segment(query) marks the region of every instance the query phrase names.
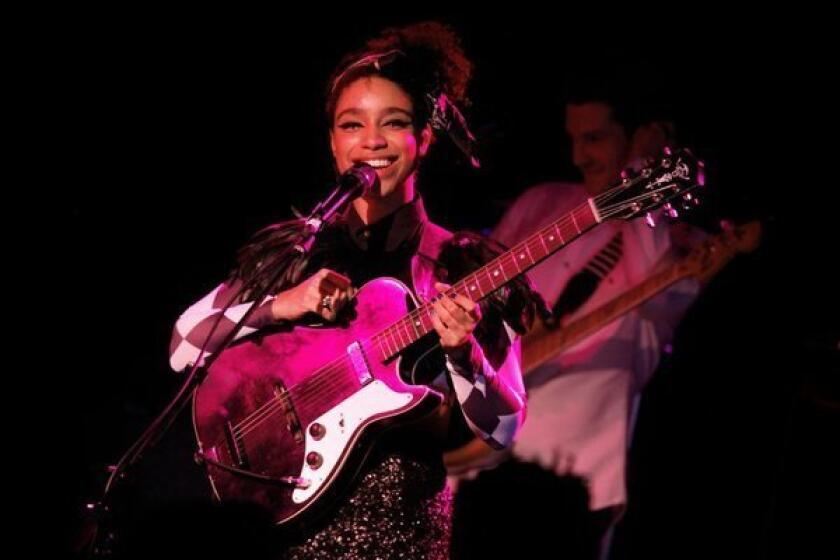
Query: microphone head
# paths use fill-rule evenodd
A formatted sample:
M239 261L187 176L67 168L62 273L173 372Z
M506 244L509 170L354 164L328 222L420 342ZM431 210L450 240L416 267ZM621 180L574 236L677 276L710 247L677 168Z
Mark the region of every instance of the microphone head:
M342 183L346 183L349 187L353 188L360 187L361 189L359 196L365 196L371 192L379 189L379 178L374 168L368 164L362 163L358 163L345 172L342 177Z

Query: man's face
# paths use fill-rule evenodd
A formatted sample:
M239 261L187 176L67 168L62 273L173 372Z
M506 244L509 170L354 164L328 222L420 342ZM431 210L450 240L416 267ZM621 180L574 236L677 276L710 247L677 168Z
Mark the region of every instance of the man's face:
M622 169L626 166L630 148L630 143L624 128L612 118L612 110L608 105L598 102L588 102L579 104L567 104L566 109L566 130L572 142L573 163L581 172L585 188L590 195L594 196L619 179Z

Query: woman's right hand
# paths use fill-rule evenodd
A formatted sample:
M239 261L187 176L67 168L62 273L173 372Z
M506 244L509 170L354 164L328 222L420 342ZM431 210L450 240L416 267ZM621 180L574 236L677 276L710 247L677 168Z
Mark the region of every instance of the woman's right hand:
M357 289L352 286L350 279L334 271L323 268L296 286L277 294L271 305L272 314L275 321L295 321L310 311L317 314L327 321L334 321L339 311L356 295Z

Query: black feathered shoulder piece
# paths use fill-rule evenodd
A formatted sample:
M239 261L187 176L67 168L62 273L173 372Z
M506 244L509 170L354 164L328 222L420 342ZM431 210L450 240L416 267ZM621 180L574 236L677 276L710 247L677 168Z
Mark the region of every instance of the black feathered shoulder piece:
M277 293L296 285L309 274L314 272L313 267L330 265L328 254L335 251L336 245L342 242L343 220L338 217L327 224L309 254L304 256L293 249L305 227L305 219L296 219L273 224L256 233L246 245L237 252L237 264L230 274L230 281L242 281L248 288L243 298L247 300L250 294L263 288L276 271L284 270L276 284L270 288L270 293Z

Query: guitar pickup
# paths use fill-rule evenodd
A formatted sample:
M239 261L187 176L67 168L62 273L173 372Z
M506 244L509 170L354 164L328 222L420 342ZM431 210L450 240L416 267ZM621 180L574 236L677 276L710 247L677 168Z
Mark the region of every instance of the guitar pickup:
M361 385L363 386L373 380L373 378L360 344L358 342L354 342L347 347L347 352L350 358L354 370Z
M299 444L303 442L304 438L303 432L301 426L300 421L293 406L288 392L282 383L278 383L274 389L275 398L278 402L284 417L287 429L292 436L295 442Z

